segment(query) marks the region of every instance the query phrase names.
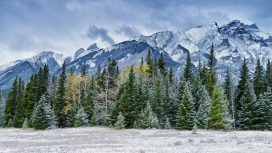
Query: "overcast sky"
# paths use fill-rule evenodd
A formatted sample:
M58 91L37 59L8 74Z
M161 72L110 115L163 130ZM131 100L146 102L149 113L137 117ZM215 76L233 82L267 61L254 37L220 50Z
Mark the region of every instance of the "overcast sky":
M7 63L14 60L27 58L37 54L43 51L52 51L68 55L72 55L80 48L86 48L93 43L97 43L100 48L107 47L111 45L128 39L134 36L143 35L150 35L156 32L168 30L175 31L185 31L193 27L201 25L206 25L216 21L220 26L236 19L248 24L256 23L261 31L272 34L272 0L168 0L0 0L0 48L1 56L0 65Z

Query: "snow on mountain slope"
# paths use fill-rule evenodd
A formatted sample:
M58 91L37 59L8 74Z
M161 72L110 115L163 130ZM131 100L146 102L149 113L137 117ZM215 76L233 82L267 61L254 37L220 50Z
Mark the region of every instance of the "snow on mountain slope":
M184 32L178 32L168 31L158 32L150 36L140 36L134 37L127 41L122 42L100 50L95 43L86 49L80 48L75 54L72 62L70 58L66 58L62 55L51 52L44 52L32 58L24 60L20 60L1 66L0 67L0 87L3 89L10 87L13 80L16 75L23 76L26 81L30 77L31 73L36 73L39 67L48 62L52 75L58 75L61 71L60 65L62 64L64 60L67 60L67 73L71 68L76 72L80 72L83 64L86 63L89 73L93 75L96 71L99 64L103 70L107 66L108 56L116 59L120 68L121 69L128 66L138 64L141 58L146 56L148 48L151 49L153 57L158 58L160 53L163 53L166 59L168 66L172 65L176 70L176 76L179 76L183 69L187 53L190 52L193 63L196 67L199 60L204 64L207 64L209 53L212 43L214 44L217 72L219 81L222 83L224 79L226 68L229 67L232 73L235 84L238 81L240 68L244 58L247 61L251 74L253 74L257 60L260 59L263 66L266 67L267 60L271 58L272 48L272 36L261 31L256 24L247 25L236 20L221 26L214 22L209 25L204 25L196 27Z
M31 75L38 72L40 67L43 67L46 62L49 65L50 73L52 73L60 68L65 60L67 64L71 61L71 57L65 57L64 55L55 53L50 51L45 51L41 53L33 57L23 60L18 60L14 62L11 62L7 64L0 66L0 85L1 89L6 89L10 88L16 76L18 76L22 78L25 82L29 81Z

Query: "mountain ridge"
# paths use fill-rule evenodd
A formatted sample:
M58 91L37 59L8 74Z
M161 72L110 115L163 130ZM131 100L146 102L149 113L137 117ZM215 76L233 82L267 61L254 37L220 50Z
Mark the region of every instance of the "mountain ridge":
M74 58L65 56L61 54L57 54L53 52L44 52L26 60L18 60L5 65L0 66L0 88L3 89L11 86L11 81L5 83L2 79L4 72L12 71L13 73L20 72L18 69L26 69L30 74L31 70L31 64L33 67L33 71L30 75L35 72L38 66L41 66L41 63L51 62L50 70L52 75L58 75L61 70L60 65L66 58L67 70L72 69L77 73L81 71L81 67L85 62L88 69L89 74L94 74L98 65L100 65L102 69L107 67L107 60L109 56L116 59L120 68L120 69L128 66L138 64L141 58L146 56L148 48L150 48L154 58L158 58L160 53L163 53L166 59L168 67L172 65L175 68L176 76L178 76L182 73L187 53L190 52L192 63L197 66L199 59L203 64L207 64L209 53L213 42L217 62L216 67L219 81L223 83L226 69L229 66L235 82L237 82L239 76L240 66L245 57L252 75L258 58L265 69L267 60L270 59L272 51L272 37L270 34L264 33L260 30L255 23L250 25L245 24L237 20L235 20L221 26L214 22L208 25L197 26L186 31L164 31L155 33L149 36L136 36L126 41L118 43L106 48L98 48L97 44L90 45L86 50L82 48L75 52ZM14 74L13 77L9 77L13 82ZM28 76L25 74L24 79ZM55 65L51 63L58 63ZM21 72L17 74L20 76Z

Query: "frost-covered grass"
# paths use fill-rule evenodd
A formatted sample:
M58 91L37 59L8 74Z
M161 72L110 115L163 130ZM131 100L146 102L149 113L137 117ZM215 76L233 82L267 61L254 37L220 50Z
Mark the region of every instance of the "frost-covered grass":
M157 153L186 152L201 153L205 152L212 153L226 152L241 153L249 152L250 153L255 152L272 153L272 132L248 131L233 131L229 132L217 131L197 130L197 134L192 134L192 131L162 130L151 129L149 130L138 130L134 129L118 130L102 127L86 127L84 128L54 129L54 130L37 131L30 129L22 130L24 129L15 129L11 128L5 129L0 129L0 152L28 153L35 152L68 152L72 153L79 152L91 152L98 153L108 152L112 153L117 152L125 152L148 153L152 152Z

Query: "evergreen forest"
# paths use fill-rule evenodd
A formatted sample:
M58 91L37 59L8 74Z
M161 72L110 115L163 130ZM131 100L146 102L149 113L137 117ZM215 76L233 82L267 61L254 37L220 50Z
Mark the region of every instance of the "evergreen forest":
M251 76L245 59L241 66L238 84L234 86L230 69L226 69L226 76L224 84L219 84L216 72L216 63L214 50L212 45L210 50L209 59L207 65L203 64L200 60L196 70L191 62L190 53L187 54L186 63L182 74L178 77L174 77L175 71L171 65L168 69L162 53L158 59L153 59L150 49L146 56L142 58L138 65L130 66L120 70L115 59L108 57L107 67L103 70L98 65L96 74L89 76L85 63L82 67L80 74L75 74L72 69L67 70L65 62L63 63L62 70L59 76L50 76L48 65L42 66L37 74L32 74L29 82L25 83L20 77L16 77L5 101L0 93L0 127L31 128L38 130L57 128L88 126L106 126L118 129L130 128L143 129L155 128L160 129L168 129L189 130L196 129L233 130L272 130L272 64L269 60L265 70L258 59L253 77Z

